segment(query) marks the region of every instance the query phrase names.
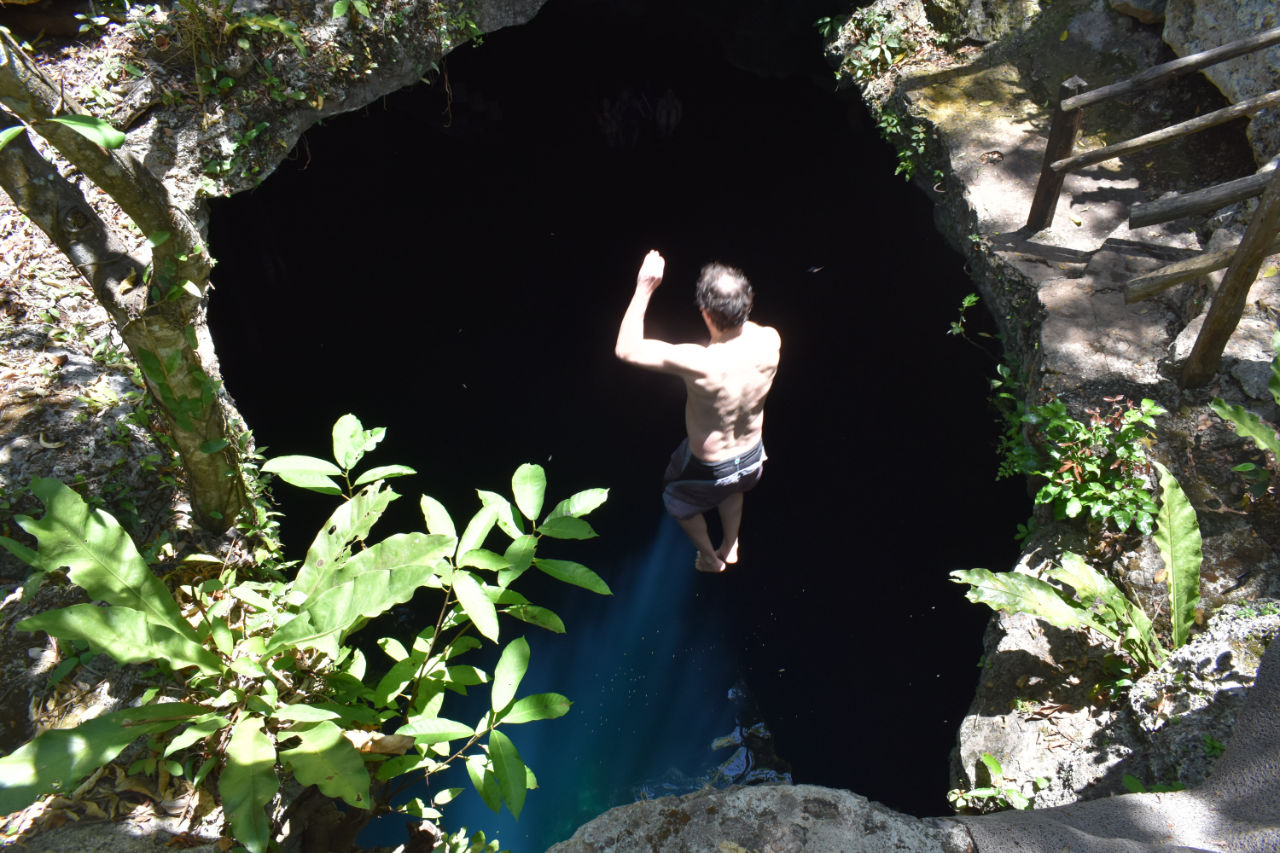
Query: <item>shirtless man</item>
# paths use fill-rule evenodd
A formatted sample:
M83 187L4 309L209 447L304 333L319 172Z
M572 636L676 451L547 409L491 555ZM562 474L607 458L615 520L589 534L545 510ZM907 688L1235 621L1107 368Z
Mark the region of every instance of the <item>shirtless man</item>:
M685 415L687 437L673 454L664 478L664 504L698 549L695 567L703 572L720 572L738 560L738 537L745 493L760 481L765 455L762 440L765 400L779 365L780 337L775 329L746 320L753 304L752 288L741 271L717 263L704 266L697 284L697 302L711 338L707 344L672 344L644 336L644 317L651 296L663 280L665 261L656 250L648 252L638 273L635 292L621 323L615 353L624 362L681 377L687 388ZM703 513L716 507L724 530L720 548L713 548Z

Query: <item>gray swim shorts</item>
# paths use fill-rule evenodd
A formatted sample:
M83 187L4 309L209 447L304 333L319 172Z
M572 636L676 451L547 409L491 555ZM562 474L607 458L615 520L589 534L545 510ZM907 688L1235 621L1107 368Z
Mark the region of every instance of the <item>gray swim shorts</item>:
M764 461L767 457L761 443L737 457L712 463L704 462L691 455L686 437L673 453L663 478L664 485L663 500L668 513L677 519L684 520L713 509L732 494L747 492L756 486L762 477Z

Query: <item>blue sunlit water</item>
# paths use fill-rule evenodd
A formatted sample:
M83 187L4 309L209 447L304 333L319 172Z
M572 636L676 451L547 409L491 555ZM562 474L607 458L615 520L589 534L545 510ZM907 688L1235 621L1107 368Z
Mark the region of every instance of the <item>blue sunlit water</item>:
M514 853L542 851L606 809L641 798L696 790L708 775L725 763L739 776L748 771L750 760L735 744L712 746L735 730L737 661L732 642L726 642L726 614L708 606L695 589L701 579L691 568L693 550L673 520L662 515L647 553L621 559L616 567L594 566L613 580L614 596L598 598L590 608L577 601L569 606L587 613L569 620L565 637L535 630L526 635L531 647L530 666L519 693L560 692L575 702L561 719L505 728L540 784L530 793L519 821L505 808L496 816L481 800L460 768L439 787L460 786L465 792L446 809L446 829L480 829ZM367 829L364 841L381 840L395 831L395 817ZM504 642L517 635L519 624L506 623ZM473 694L478 718L488 691ZM573 588L567 597L596 597Z

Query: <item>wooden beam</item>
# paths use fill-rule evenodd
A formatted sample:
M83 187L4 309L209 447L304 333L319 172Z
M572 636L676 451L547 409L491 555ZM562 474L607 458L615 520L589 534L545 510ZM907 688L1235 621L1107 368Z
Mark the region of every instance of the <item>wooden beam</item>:
M1039 231L1051 226L1065 175L1050 168L1050 163L1071 153L1083 118L1080 109L1064 111L1060 105L1054 112L1050 125L1050 130L1042 163L1042 169L1029 213L1026 228L1032 231ZM1072 76L1061 84L1059 92L1060 104L1089 84L1077 76Z
M1280 89L1187 121L1119 143L1053 162L1050 167L1054 172L1067 172L1130 153L1141 150L1251 114L1275 105L1280 105Z
M1128 305L1141 301L1184 282L1229 266L1239 246L1232 246L1227 248L1203 254L1165 266L1131 280L1126 287L1125 301ZM1280 237L1276 237L1265 251L1267 255L1280 253Z
M1185 216L1201 214L1220 209L1232 203L1259 195L1265 188L1271 173L1276 167L1278 160L1274 159L1256 174L1185 194L1134 205L1131 209L1129 220L1130 230L1169 221Z
M1280 229L1280 169L1276 169L1262 196L1234 258L1214 299L1181 376L1181 387L1199 387L1207 383L1217 371L1222 353L1231 335L1235 330L1243 313L1249 291L1257 276L1261 265Z
M1253 36L1193 54L1159 65L1126 80L1074 96L1061 104L1061 108L1066 111L1081 109L1109 99L1129 95L1182 75L1258 50L1280 43L1280 27L1275 27Z

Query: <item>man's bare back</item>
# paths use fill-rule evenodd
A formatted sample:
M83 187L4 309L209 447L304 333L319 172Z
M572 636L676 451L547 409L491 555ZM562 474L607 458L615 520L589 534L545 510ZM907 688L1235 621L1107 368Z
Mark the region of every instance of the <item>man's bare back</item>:
M762 439L765 402L779 365L780 337L775 329L746 320L754 298L749 284L739 270L717 264L705 266L698 284L698 302L711 339L705 344L674 344L644 337L644 317L650 298L662 281L666 262L653 250L645 258L637 277L636 288L621 324L615 351L620 359L638 366L681 377L687 390L685 417L688 440L674 453L665 478L664 502L699 550L697 569L716 573L737 560L743 494L759 481L764 459ZM719 549L712 549L702 513L714 507L720 512L725 539Z

